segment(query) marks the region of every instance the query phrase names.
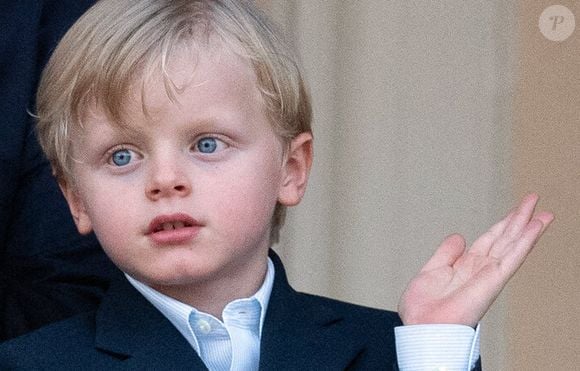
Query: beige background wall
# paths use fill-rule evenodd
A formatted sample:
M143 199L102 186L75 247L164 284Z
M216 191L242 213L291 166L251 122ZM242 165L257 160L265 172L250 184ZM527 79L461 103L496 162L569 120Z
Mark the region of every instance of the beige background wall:
M523 1L519 2L518 30L520 50L513 130L514 188L517 194L533 188L544 195L544 205L556 212L557 220L539 248L535 250L522 270L512 283L509 293L507 314L510 370L571 370L580 369L580 3L576 1L561 1L557 3L567 6L576 16L577 28L570 38L560 43L546 40L538 30L537 20L544 8L555 3L547 0Z
M365 0L357 1L321 0L261 0L282 25L302 57L313 96L315 115L315 164L309 189L303 204L291 211L281 244L276 247L287 264L291 280L297 288L373 306L395 309L402 290L447 233L462 232L470 242L498 219L528 190L538 191L543 197L542 206L555 209L558 221L484 322L484 361L488 370L564 370L578 364L578 311L579 243L578 214L580 198L574 192L580 172L579 135L578 32L566 43L546 42L536 26L545 1L494 1L454 0L441 2Z

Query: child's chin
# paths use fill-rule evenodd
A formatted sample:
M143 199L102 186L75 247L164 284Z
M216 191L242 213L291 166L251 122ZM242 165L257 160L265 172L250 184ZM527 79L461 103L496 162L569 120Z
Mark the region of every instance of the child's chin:
M184 269L179 269L175 266L165 267L151 270L151 271L137 273L139 277L143 277L142 281L152 286L184 286L201 284L210 281L215 278L216 275L215 270L208 266L204 266L196 267L191 265Z

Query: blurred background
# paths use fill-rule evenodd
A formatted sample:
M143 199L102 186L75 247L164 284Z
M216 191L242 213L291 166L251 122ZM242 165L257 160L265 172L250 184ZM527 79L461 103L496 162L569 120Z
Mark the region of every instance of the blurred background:
M573 370L580 366L580 166L580 30L574 28L572 13L580 18L580 2L560 1L571 13L555 7L542 16L544 34L540 30L540 17L552 1L450 0L446 1L326 0L261 0L257 1L277 20L302 58L314 105L315 163L307 195L302 204L291 210L279 244L275 247L287 265L290 278L297 289L372 306L395 310L401 292L447 234L460 232L471 242L498 220L526 193L533 190L541 195L540 208L554 211L557 219L484 319L482 354L486 370Z

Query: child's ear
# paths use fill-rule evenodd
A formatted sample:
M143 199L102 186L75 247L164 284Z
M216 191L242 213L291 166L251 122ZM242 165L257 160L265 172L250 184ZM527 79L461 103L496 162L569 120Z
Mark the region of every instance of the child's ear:
M80 234L89 234L92 230L92 225L83 202L78 195L75 189L75 187L71 186L64 182L59 182L59 186L67 202L74 221L77 228Z
M293 206L298 204L301 200L305 192L310 170L312 165L313 151L313 138L311 132L306 132L300 134L292 140L289 146L288 151L285 157L284 169L285 171L278 197L279 203L286 206Z

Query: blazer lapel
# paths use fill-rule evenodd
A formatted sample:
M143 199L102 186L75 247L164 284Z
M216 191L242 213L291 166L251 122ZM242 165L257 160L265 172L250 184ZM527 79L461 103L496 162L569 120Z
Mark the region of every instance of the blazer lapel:
M155 308L123 278L113 283L98 310L96 320L96 333L95 346L99 349L115 356L121 361L120 367L130 369L172 369L207 370L195 351L174 326Z
M262 332L260 358L260 370L336 370L348 368L358 356L364 353L368 340L363 336L353 336L347 320L322 298L296 292L289 285L280 259L272 251L270 255L275 265L275 279ZM123 278L112 284L97 312L95 347L119 359L119 369L140 369L207 370L195 351L171 323Z
M306 369L329 370L345 369L365 348L366 339L351 337L344 325L343 317L332 309L324 304L324 300L295 292L288 284L282 263L272 251L270 255L275 265L275 279L262 332L260 370L289 370Z

